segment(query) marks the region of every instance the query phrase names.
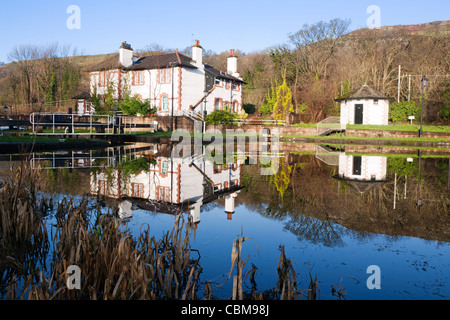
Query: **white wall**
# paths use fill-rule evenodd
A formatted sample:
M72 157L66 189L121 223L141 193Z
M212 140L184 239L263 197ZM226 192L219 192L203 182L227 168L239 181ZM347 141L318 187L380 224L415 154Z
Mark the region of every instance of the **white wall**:
M363 180L372 180L372 176L375 176L375 180L385 180L387 171L387 158L382 156L361 156L361 175L353 175L353 155L347 155L344 153L339 154L339 175L348 179Z
M239 84L238 90L232 90L232 84L230 83L228 89L223 79L222 80L221 86L216 86L212 93L208 96L207 101L207 107L208 114L215 110L215 103L216 99L221 99L220 108L222 110L224 109L226 102L231 109L231 103L237 101L237 108L236 112L238 113L242 108L242 91L243 87Z
M200 69L182 68L182 84L181 91L182 89L181 97L182 97L181 101L182 109L189 110L189 107L198 103L202 97L206 94L204 93L205 85L205 77L204 70ZM195 110L198 112L201 111L202 107L200 104Z
M119 170L114 171L112 180L110 184L106 183L107 187L99 193L103 195L113 197L132 196L132 183L143 184L143 198L153 200L158 200L157 193L158 187L165 187L170 188L173 203L181 203L185 201L195 202L203 197L203 175L193 166L189 166L189 163L178 161L174 161L173 166L173 173L171 173L171 159L164 157L156 157L157 165L151 166L149 172L144 171L139 174L130 176L125 185L123 177L120 180L121 182L119 186ZM225 168L218 173L214 173L214 165L209 161L195 161L196 165L212 180L214 184L220 186L219 190L223 189L226 181L230 188L232 180L239 185L240 183L240 165L235 164L235 170ZM91 173L91 193L96 194L99 185L105 185L107 178L105 173L99 173L96 177ZM167 174L162 176L160 167L164 162L167 163Z
M175 114L179 107L179 73L181 70L181 109L187 111L191 105L197 104L205 94L205 76L203 67L199 69L189 68L170 68L173 72L173 83L159 83L159 70L155 69L151 70L143 70L144 78L144 85L133 85L133 71L126 72L118 70L95 72L90 72L90 89L92 94L97 87L97 94L105 95L107 91L107 85L103 86L99 86L99 77L106 73L108 81L114 83L115 94L115 98L118 99L118 92L119 74L120 72L121 92L122 98L127 91L132 96L138 95L143 100L150 100L152 107L158 107L158 115L170 115L172 106L172 89L173 91L173 102ZM203 101L195 110L198 112L206 110L209 114L216 109L214 105L216 99L221 99L220 108L223 109L226 102L230 107L233 102L237 102L237 108L236 112L240 112L242 108L242 94L243 86L239 84L238 90L232 90L232 84L227 88L223 78L221 86L217 86L213 91L206 99L206 106ZM166 112L162 112L161 108L162 100L162 96L167 96L168 102L168 107Z
M363 124L374 125L388 125L389 101L385 99L380 99L377 104L371 99L359 100L353 100L341 101L341 124L354 124L355 110L355 104L363 104Z

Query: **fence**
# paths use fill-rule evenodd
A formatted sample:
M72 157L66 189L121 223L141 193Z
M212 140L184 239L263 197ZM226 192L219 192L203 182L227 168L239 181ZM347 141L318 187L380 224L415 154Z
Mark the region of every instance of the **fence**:
M44 113L33 113L29 116L33 134L51 134L78 135L109 134L126 133L130 134L136 131L136 119L119 115L94 115L78 116L74 114ZM38 132L40 127L42 127L42 132ZM44 132L44 130L49 130L50 127L50 132Z
M96 168L115 167L121 163L132 161L137 159L136 148L126 149L122 147L111 147L106 149L105 153L97 153L92 150L88 152L75 151L59 152L61 151L43 154L39 153L32 153L31 164L33 169L55 169L60 168L73 169Z
M234 125L235 124L242 125L260 125L275 126L279 125L283 126L287 123L286 122L285 120L273 120L255 119L237 119L233 120Z
M329 165L336 166L340 165L339 164L339 158L340 152L338 151L333 151L329 149L330 148L324 146L316 145L316 158Z
M346 125L340 123L340 117L334 116L333 117L329 117L317 123L317 135L320 136L327 135L333 132L340 131L342 131L346 129Z

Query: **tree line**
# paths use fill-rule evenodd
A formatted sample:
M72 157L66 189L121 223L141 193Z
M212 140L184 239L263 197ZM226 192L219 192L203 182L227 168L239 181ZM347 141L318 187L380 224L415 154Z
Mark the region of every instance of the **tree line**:
M81 72L81 68L76 59L77 51L67 46L60 46L56 43L52 44L43 46L31 45L20 45L13 48L7 57L12 62L10 69L7 88L2 88L2 95L7 102L18 105L27 106L30 111L44 111L47 107L55 105L65 101L69 101L80 86Z
M374 29L365 29L349 32L350 20L334 19L326 22L321 21L311 25L305 24L297 31L287 35L287 42L258 52L247 53L235 50L239 57L238 70L244 81L244 107L247 112L279 118L285 112L296 114L299 121L315 123L329 116L339 115L339 106L334 99L349 93L361 85L366 84L397 101L390 106L393 111L390 121L405 121L404 110L417 112L422 98L420 78L425 74L430 81L424 92L424 121L446 123L450 120L450 93L449 76L450 72L449 39L444 30L439 31L425 31L421 34L404 31L390 31ZM82 80L82 66L68 48L55 44L44 47L30 46L18 46L11 51L9 58L13 63L8 86L9 99L18 104L45 105L68 99L81 87L86 85ZM208 49L204 54L204 62L225 71L228 52L216 53ZM140 55L175 51L154 43L135 52ZM182 53L190 56L190 48L185 48ZM0 82L0 93L5 91ZM398 71L401 65L400 82ZM285 96L278 97L279 92Z
M253 105L264 114L269 114L276 97L275 93L285 79L291 91L295 114L299 114L303 122L315 122L339 113L339 105L333 100L349 93L365 83L396 101L390 106L396 111L399 97L400 109L415 102L419 107L421 99L421 75L426 75L430 81L424 92L425 99L424 120L430 122L448 122L450 118L450 99L449 72L450 66L449 39L445 32L421 35L405 33L393 33L387 36L386 31L374 29L365 29L349 33L350 20L334 19L328 22L320 22L310 25L304 25L299 31L288 35L288 42L259 52L241 56L238 68L245 82L245 103ZM400 95L398 98L399 80L398 67L401 66L400 83ZM402 117L395 114L394 119Z

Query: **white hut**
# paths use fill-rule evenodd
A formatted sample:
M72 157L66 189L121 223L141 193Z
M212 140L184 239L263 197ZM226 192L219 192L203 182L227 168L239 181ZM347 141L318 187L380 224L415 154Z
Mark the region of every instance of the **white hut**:
M381 93L373 89L366 85L363 85L347 96L341 97L335 100L341 102L340 113L340 125L353 124L382 125L388 125L389 103L391 99L386 97Z
M384 156L364 156L348 155L343 152L339 154L339 161L338 174L332 177L342 181L344 181L354 188L358 192L362 194L371 189L388 181L387 178L387 158Z

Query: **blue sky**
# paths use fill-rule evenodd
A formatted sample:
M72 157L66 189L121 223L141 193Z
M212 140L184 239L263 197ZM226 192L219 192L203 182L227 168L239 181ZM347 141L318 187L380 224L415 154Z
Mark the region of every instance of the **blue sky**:
M381 25L415 24L450 19L450 0L389 0L341 0L311 1L297 0L244 0L240 1L216 0L163 1L145 0L120 1L114 0L38 0L32 1L17 0L1 2L0 37L0 61L8 62L8 54L14 46L25 44L43 45L56 42L61 45L69 45L83 55L116 52L121 42L126 41L132 44L133 48L138 49L155 42L165 47L182 49L192 44L195 39L199 39L204 48L219 52L234 48L247 52L259 51L271 46L287 42L288 34L297 31L305 24L312 24L319 21L328 21L334 18L351 19L351 30L366 27L366 22L370 15L366 9L371 5L377 5L380 9ZM65 23L71 15L66 10L71 4L80 8L80 29L69 29Z

